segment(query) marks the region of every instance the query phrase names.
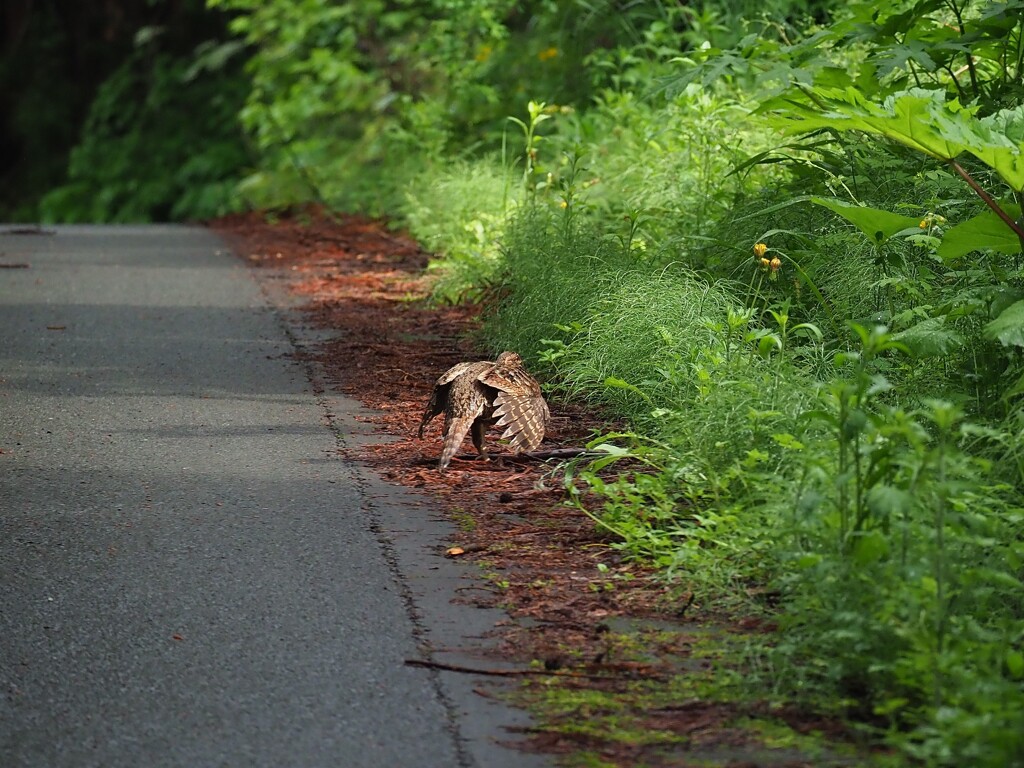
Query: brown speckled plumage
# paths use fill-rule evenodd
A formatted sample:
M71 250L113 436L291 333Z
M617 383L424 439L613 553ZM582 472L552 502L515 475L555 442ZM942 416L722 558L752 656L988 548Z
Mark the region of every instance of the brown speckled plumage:
M452 367L437 380L422 418L418 434L421 439L425 426L436 416L444 412L443 447L438 469L445 469L461 445L467 433L471 431L474 445L481 455L485 455L484 434L490 425L504 428L502 435L514 453L535 450L541 442L550 416L539 385L526 370L520 356L513 352L504 352L494 361L465 362Z

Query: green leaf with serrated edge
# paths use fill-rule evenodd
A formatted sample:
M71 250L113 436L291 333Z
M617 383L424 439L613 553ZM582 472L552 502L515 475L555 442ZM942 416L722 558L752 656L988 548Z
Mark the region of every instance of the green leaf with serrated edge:
M1006 667L1012 678L1019 678L1024 677L1024 655L1019 651L1011 649L1006 651L1005 658Z
M966 150L995 170L1011 188L1018 192L1024 190L1024 106L1003 110L972 123L975 140L966 146Z
M860 206L836 199L829 199L818 197L812 197L811 201L831 210L859 228L863 232L875 243L881 243L899 232L912 228L916 231L921 218L904 216L883 210Z
M914 89L893 94L880 105L868 102L855 88L815 89L815 104L810 104L787 100L776 100L773 105L780 113L774 122L788 133L803 133L824 129L844 131L855 130L879 134L939 159L949 161L967 151L990 167L1015 191L1024 191L1024 107L1004 110L982 119L976 118L974 108L963 107L956 101L946 102L941 91Z
M974 114L954 101L946 104L942 92L916 89L893 94L880 105L871 103L854 88L840 89L816 89L814 105L789 101L785 113L773 122L788 133L803 133L819 129L856 130L883 135L907 146L942 160L949 160L958 156L973 139L970 122Z
M1011 346L1024 347L1024 299L1014 303L1007 308L996 318L985 326L984 333L987 338L997 340L1005 346Z
M939 357L947 355L963 347L965 343L963 336L952 328L946 327L944 318L937 317L924 320L899 333L893 334L893 338L907 346L915 358Z
M894 515L901 515L911 509L913 502L913 496L905 490L885 484L879 484L871 488L867 494L867 503L873 515L877 518L882 518Z
M869 531L856 536L854 540L852 555L855 562L860 565L867 565L880 560L888 554L889 544L886 538L879 531Z

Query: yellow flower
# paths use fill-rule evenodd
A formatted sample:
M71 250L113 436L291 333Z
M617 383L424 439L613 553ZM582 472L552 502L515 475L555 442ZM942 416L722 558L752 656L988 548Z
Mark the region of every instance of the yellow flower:
M768 248L768 247L765 243L759 242L754 245L753 248L756 258L763 258Z
M921 220L919 224L919 228L923 229L927 229L928 224L927 220Z
M782 265L781 258L777 257L772 258L770 262L770 266L773 272L776 272Z
M568 203L565 199L561 200L559 204L562 209L563 209L567 208L568 204Z
M555 47L550 47L538 53L538 59L542 61L546 61L555 58L559 55L559 50Z
M760 260L760 264L763 268L767 269L770 265L770 261L766 258L761 256Z

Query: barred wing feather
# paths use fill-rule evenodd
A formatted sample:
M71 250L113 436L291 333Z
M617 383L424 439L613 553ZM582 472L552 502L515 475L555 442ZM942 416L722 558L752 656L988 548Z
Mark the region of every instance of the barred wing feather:
M510 441L510 445L515 453L535 450L540 444L544 436L546 424L549 418L548 408L542 396L530 394L521 395L500 391L496 398L494 415L497 419L496 426L500 428L505 427L502 438Z

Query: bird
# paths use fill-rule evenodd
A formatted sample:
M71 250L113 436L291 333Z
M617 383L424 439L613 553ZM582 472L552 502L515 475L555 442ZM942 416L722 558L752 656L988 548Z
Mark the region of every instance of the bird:
M527 371L520 355L511 351L504 351L493 361L464 362L451 367L437 379L420 423L418 437L422 439L425 428L435 416L444 413L443 446L438 468L443 472L461 445L467 433L471 431L473 443L481 457L488 455L484 446L484 434L491 425L505 428L501 437L508 440L513 453L536 450L543 438L550 414L539 384Z

